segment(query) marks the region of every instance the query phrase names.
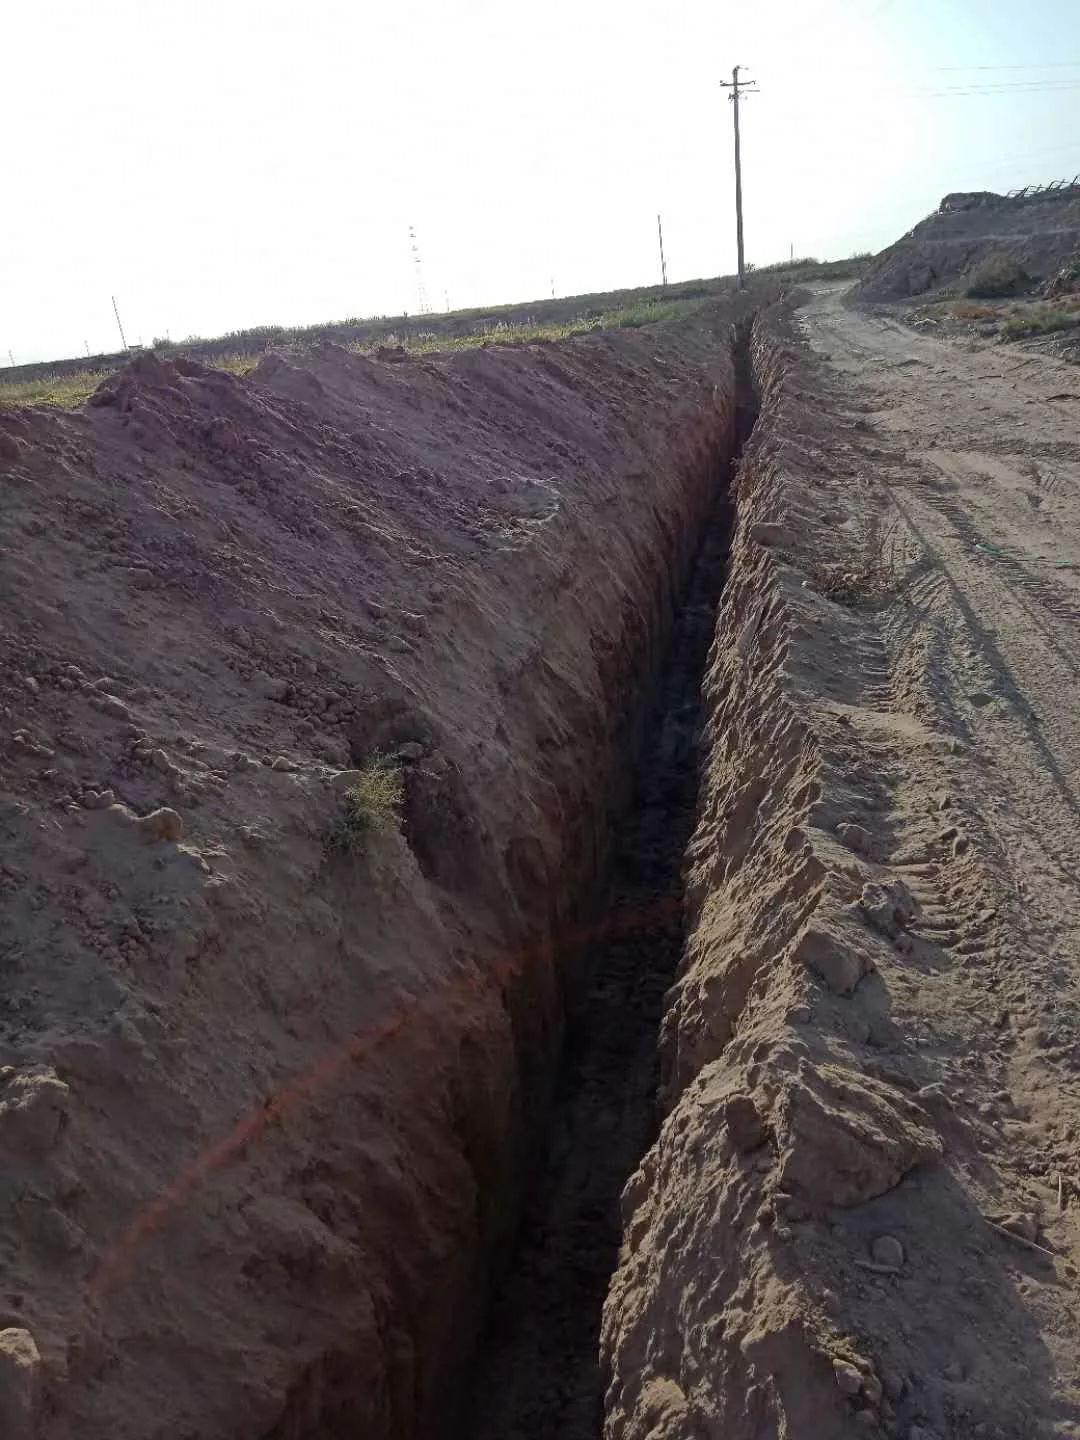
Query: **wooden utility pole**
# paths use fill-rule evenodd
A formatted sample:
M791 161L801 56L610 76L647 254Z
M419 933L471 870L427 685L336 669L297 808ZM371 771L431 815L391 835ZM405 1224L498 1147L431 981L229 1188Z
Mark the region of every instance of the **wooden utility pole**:
M122 343L125 352L128 348L121 321L119 315L116 298L114 295L112 298L112 304Z
M661 214L657 214L657 218L660 260L662 279L662 287L666 289L668 283L665 257L664 250Z
M737 65L732 68L732 82L720 82L724 88L729 88L732 92L729 99L733 104L736 214L738 276L738 289L745 288L745 275L740 141L739 116L739 100L743 94L754 93L754 81L744 85L739 79L739 71L745 67Z

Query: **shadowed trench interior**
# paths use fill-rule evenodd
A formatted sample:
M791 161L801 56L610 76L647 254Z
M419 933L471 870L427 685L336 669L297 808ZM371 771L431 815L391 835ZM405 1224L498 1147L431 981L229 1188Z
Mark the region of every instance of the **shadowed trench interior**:
M621 1240L620 1193L656 1133L657 1036L665 995L679 964L684 940L682 862L696 816L703 714L702 683L714 635L733 523L731 479L757 416L747 335L736 346L736 405L733 426L715 470L711 502L636 749L629 804L614 820L610 860L588 906L594 940L568 966L576 978L568 985L565 1039L549 1122L508 1269L495 1286L484 1336L460 1404L447 1414L445 1440L597 1440L603 1424L603 1381L597 1357L601 1314Z

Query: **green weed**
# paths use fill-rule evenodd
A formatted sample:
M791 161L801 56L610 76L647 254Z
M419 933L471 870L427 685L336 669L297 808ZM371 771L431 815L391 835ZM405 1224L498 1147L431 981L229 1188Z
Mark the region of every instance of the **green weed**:
M960 301L949 303L943 307L945 313L958 320L971 322L995 320L999 318L998 310L989 305L969 303Z
M1014 312L1005 322L1004 333L1008 339L1020 339L1031 336L1044 335L1075 328L1080 324L1080 313L1048 306L1042 306L1026 312Z
M356 354L373 355L383 345L403 348L412 355L451 353L493 344L516 345L563 340L600 329L634 328L661 323L690 313L704 303L704 298L663 301L650 300L607 311L581 315L573 319L555 323L522 323L505 321L483 324L467 335L445 335L434 330L405 334L386 333L377 344L354 341L343 347ZM115 369L90 369L28 381L0 382L0 408L37 405L53 405L68 409L78 408ZM206 359L202 363L238 376L246 375L255 368L266 352L246 349ZM301 358L310 346L294 340L281 346Z
M651 300L608 313L601 319L601 328L627 328L636 329L647 325L674 319L689 313L698 306L692 303L677 300L665 301Z
M965 293L967 297L979 299L1001 298L1018 294L1031 281L1019 262L1004 253L992 253L977 263L967 275Z
M76 409L85 402L101 382L114 372L103 370L87 370L65 375L46 377L34 380L6 382L0 380L0 408L23 406L53 405L66 409Z
M25 381L0 381L0 409L33 406L54 406L65 409L76 409L85 403L101 383L116 373L116 369L87 369ZM247 352L226 355L204 362L211 368L218 369L240 376L248 374L263 356Z
M355 854L361 851L372 834L387 831L398 823L404 796L402 770L389 758L381 755L373 755L362 768L359 780L343 795L343 813L326 837L326 850L332 854Z

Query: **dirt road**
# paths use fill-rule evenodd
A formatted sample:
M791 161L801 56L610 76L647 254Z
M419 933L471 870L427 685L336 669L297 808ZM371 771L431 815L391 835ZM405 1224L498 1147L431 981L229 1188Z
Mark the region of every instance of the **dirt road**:
M843 308L836 290L818 293L800 320L812 346L840 375L850 417L879 464L861 479L904 556L901 600L883 614L882 708L897 725L878 762L890 783L891 858L923 906L925 935L933 935L946 960L907 992L909 1021L926 1050L944 1059L960 1095L987 1124L980 1145L992 1167L972 1189L988 1188L985 1208L1025 1212L1029 1237L1059 1255L1078 1260L1080 1188L1080 811L1080 370L1056 360L1007 346L950 343L912 332L898 321ZM1080 1331L1076 1287L1034 1270L1017 1283L1023 1308L1036 1325L1045 1354L1059 1417L1076 1423L1076 1339ZM903 733L913 719L953 737L945 766ZM943 781L941 832L927 845L924 793L935 764ZM970 846L966 873L954 862Z
M864 423L880 434L882 471L890 499L921 548L911 581L908 647L923 645L931 683L954 704L957 727L993 780L986 793L968 797L986 809L1031 922L1045 918L1046 934L1080 960L1080 712L1074 702L1080 671L1080 372L1072 365L1008 346L962 346L915 334L900 322L843 308L836 290L820 294L802 314L811 345L848 378Z

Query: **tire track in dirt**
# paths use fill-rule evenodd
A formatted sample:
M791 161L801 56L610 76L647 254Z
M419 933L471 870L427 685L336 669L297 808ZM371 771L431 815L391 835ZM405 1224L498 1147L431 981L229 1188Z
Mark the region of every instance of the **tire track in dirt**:
M936 398L930 358L964 388L965 376L983 366L982 356L905 334L901 341L925 363L890 375L887 407L880 360L895 353L895 334L874 320L844 312L823 316L820 344L832 348L839 330L860 337L847 344L853 393L884 443L881 471L891 505L921 553L887 625L894 673L903 673L903 650L923 650L897 694L898 703L960 738L963 784L943 790L937 837L911 819L919 805L896 800L909 817L893 860L923 912L911 933L933 939L943 954L953 998L941 997L931 1019L938 1037L960 1010L981 1010L987 1027L982 1080L968 1114L1003 1183L1044 1215L1060 1216L1054 1184L1067 1196L1078 1179L1072 1154L1055 1140L1075 1123L1078 1101L1074 1077L1080 997L1080 933L1076 921L1080 874L1076 827L1080 732L1072 707L1062 702L1080 679L1080 593L1068 580L1080 558L1080 455L1064 417L1037 402L1040 393L1056 387L1056 362L1031 363L1021 383L1010 374L985 380L977 408ZM1053 1337L1057 1386L1076 1385L1063 1351L1078 1319L1075 1294L1061 1308L1038 1286L1031 1305L1043 1332ZM1052 508L1052 520L1024 494L1024 465ZM1062 1244L1075 1246L1075 1223L1066 1221ZM1042 1176L1049 1179L1041 1197L1030 1199ZM985 1013L988 998L999 1011L996 1020ZM1003 469L999 455L1017 459Z

